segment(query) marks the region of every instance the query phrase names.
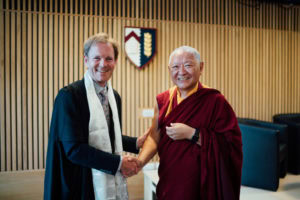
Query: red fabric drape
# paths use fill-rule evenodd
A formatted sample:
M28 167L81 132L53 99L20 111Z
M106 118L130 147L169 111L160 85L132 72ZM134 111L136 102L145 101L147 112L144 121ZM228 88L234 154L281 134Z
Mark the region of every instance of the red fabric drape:
M177 106L176 95L174 95L172 111L165 117L169 102L169 91L162 93L157 96L157 100L159 109L159 126L161 135L161 139L158 148L158 153L160 157L159 175L160 179L157 188L157 195L158 199L168 200L175 199L203 199L208 200L223 199L234 200L239 198L241 179L242 157L242 148L241 135L235 115L231 107L224 97L217 90L201 87L198 91L184 100ZM195 144L188 140L179 140L175 141L168 137L165 127L175 122L186 124L194 128L199 128L201 134L202 146Z

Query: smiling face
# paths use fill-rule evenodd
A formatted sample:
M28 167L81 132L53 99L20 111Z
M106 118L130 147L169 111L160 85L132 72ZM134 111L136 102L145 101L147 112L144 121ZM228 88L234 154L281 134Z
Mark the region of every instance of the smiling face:
M100 42L91 46L91 47L88 53L84 58L85 64L87 67L89 72L92 79L97 82L100 86L105 87L106 83L111 77L115 67L116 63L113 47L111 43L100 43Z
M203 63L201 62L199 63L195 58L193 54L189 52L179 51L172 57L169 66L169 71L173 82L178 88L181 94L186 94L194 88L199 80L199 78L203 70Z

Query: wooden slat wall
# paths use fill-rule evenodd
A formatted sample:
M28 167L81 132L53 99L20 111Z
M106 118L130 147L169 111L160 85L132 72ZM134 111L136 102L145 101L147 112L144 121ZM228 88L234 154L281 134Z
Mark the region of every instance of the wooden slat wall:
M202 82L221 91L232 105L238 117L248 117L271 121L273 115L279 113L300 112L300 15L299 8L286 8L280 5L251 2L250 6L242 1L204 0L169 0L165 1L153 0L54 1L16 1L2 0L0 4L0 71L0 163L0 171L28 170L45 168L45 164L49 127L54 99L59 89L71 82L82 78L85 70L83 59L83 41L96 32L106 32L120 42L120 57L112 79L113 87L121 94L123 102L123 132L128 135L138 136L150 126L151 120L141 118L137 115L139 108L150 108L155 105L155 95L167 89L172 85L167 68L169 55L174 48L183 45L190 45L198 49L205 63L205 72L201 78ZM157 27L157 55L149 65L143 69L136 69L125 56L124 47L124 26Z

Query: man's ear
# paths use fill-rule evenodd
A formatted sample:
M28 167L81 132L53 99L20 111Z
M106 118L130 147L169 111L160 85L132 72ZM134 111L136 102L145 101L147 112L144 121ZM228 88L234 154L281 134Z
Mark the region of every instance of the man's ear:
M202 72L204 67L204 62L200 62L200 72Z

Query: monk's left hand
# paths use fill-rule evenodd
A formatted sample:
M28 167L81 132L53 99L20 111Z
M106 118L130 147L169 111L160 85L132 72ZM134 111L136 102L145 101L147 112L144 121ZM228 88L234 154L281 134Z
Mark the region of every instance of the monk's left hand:
M166 133L171 139L176 140L188 139L190 140L192 138L195 131L195 129L185 124L181 123L171 123L169 127L167 125L166 129Z

